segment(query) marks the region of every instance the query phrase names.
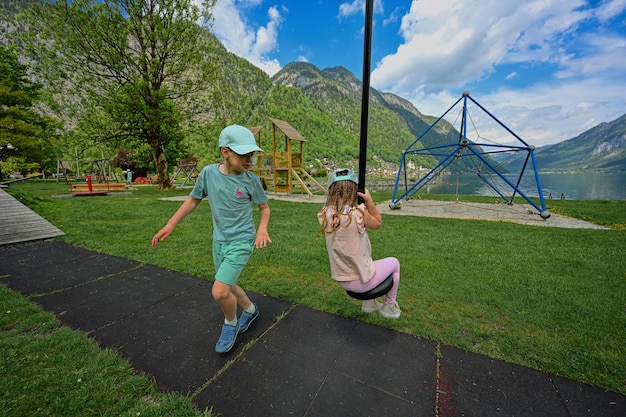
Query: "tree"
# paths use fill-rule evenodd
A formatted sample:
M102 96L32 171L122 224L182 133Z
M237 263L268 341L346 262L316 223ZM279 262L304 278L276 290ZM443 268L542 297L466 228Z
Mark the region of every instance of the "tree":
M20 171L45 167L45 158L55 154L52 150L54 142L54 120L41 116L32 108L36 102L40 86L30 81L27 77L27 66L20 64L17 55L14 50L0 46L0 161L4 163L13 159L12 167L21 167ZM0 169L0 180L4 177Z
M172 188L168 164L168 149L179 149L189 123L198 112L207 112L210 106L207 88L216 76L215 65L211 56L213 47L208 29L212 20L211 11L217 0L204 0L200 9L192 0L46 0L30 8L27 14L29 26L26 39L32 53L41 64L40 69L56 92L58 109L78 115L75 125L102 141L119 140L126 144L149 145L159 180L159 189ZM205 26L198 24L202 17Z

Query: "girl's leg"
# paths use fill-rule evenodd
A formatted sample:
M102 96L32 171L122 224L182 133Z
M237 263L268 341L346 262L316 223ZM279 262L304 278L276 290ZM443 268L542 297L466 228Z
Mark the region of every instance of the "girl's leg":
M395 304L400 281L400 264L398 259L391 257L379 260L374 261L375 267L376 265L377 275L380 273L384 276L381 281L390 275L392 275L393 279L393 285L391 289L385 296L385 304Z
M374 261L376 272L374 277L368 282L364 283L359 280L338 283L346 290L354 292L366 292L375 287L385 280L389 275L393 275L393 285L391 290L385 295L385 302L388 304L393 304L395 303L400 280L400 263L396 258L392 257L386 258Z

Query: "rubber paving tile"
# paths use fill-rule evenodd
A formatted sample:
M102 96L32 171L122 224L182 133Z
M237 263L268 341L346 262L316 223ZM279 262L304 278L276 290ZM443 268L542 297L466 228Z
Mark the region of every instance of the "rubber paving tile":
M201 407L213 406L215 411L223 415L252 416L356 416L379 415L401 416L434 415L435 403L436 343L383 328L299 306L290 312L249 350L240 356L231 367L198 395L194 401Z
M219 318L217 309L211 309L209 304L212 300L211 285L198 285L136 312L90 333L93 338L98 340L102 346L116 350L123 356L132 360L170 339L175 339L180 332L197 322L210 323L216 323L220 321L211 321Z
M87 332L92 331L130 315L134 312L160 302L169 297L198 285L199 279L179 274L160 268L151 265L147 265L86 283L85 284L44 295L32 300L47 310L56 313L63 322L71 327Z
M573 417L585 416L590 417L622 417L626 416L626 397L618 393L600 389L572 380L557 376L552 376L553 379L562 400L570 414L569 415Z
M48 240L0 247L0 282L25 295L48 311L54 312L65 325L85 332L102 346L115 349L139 371L149 374L163 391L174 391L187 395L200 409L211 408L222 417L327 416L405 416L446 417L455 416L566 417L626 417L626 396L556 376L475 354L370 324L322 312L256 293L248 293L258 305L261 313L246 333L239 335L231 354L217 355L213 350L220 333L223 315L211 295L211 282L176 272L82 249L59 241Z
M541 414L556 417L565 417L569 415L560 398L549 375L516 365L473 354L454 348L445 346L441 348L440 387L441 391L440 400L441 417L459 415L459 411L468 416L480 416L497 414L534 417Z
M440 381L439 417L456 416L493 416L502 415L520 417L548 416L555 417L576 417L580 416L607 417L626 416L626 402L624 396L595 388L557 376L450 347L442 345L439 377Z
M50 241L26 243L0 247L0 275L5 283L13 289L27 296L49 293L82 284L92 280L134 268L138 266L138 262L99 253L63 243L59 241L49 240Z
M194 393L222 370L222 369L242 347L259 337L267 329L274 325L280 315L290 307L289 303L269 297L254 294L250 294L257 303L260 314L245 333L239 335L230 355L220 355L215 352L215 344L219 338L223 321L223 314L213 299L203 298L202 315L197 319L175 327L161 327L160 342L146 350L132 360L134 366L153 376L161 388L170 391L175 391L188 396ZM122 327L134 320L130 317L116 324ZM93 334L96 339L105 341L103 334ZM169 300L160 307L172 306ZM124 356L126 347L122 347L119 352ZM139 338L144 337L141 332ZM209 408L213 405L205 405Z

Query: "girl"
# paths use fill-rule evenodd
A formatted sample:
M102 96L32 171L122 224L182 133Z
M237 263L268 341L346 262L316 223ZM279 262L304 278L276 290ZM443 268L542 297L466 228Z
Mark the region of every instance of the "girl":
M362 306L362 311L367 312L377 311L386 318L400 318L401 311L396 301L400 277L400 264L396 258L391 257L373 261L371 255L371 246L366 229L376 230L381 226L382 218L368 190L363 193L357 191L357 175L349 169L340 169L330 175L328 185L328 194L326 204L318 214L318 219L322 227L318 235L325 235L332 276L345 290L360 293L373 289L390 275L393 275L393 287L385 296L385 301L383 305L376 300L364 300ZM358 205L357 197L361 197L364 202Z

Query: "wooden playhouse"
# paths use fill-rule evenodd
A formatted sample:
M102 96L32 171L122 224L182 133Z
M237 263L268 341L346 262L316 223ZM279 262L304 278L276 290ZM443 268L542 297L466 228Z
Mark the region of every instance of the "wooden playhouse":
M313 195L303 178L308 179L310 185L314 185L326 193L325 187L314 179L304 168L304 145L306 141L288 122L269 117L271 123L272 147L271 154L263 146L261 132L265 126L257 126L249 128L257 138L259 146L266 152L256 154L256 160L253 170L261 179L265 188L270 189L277 193L292 193L297 186L311 197Z

